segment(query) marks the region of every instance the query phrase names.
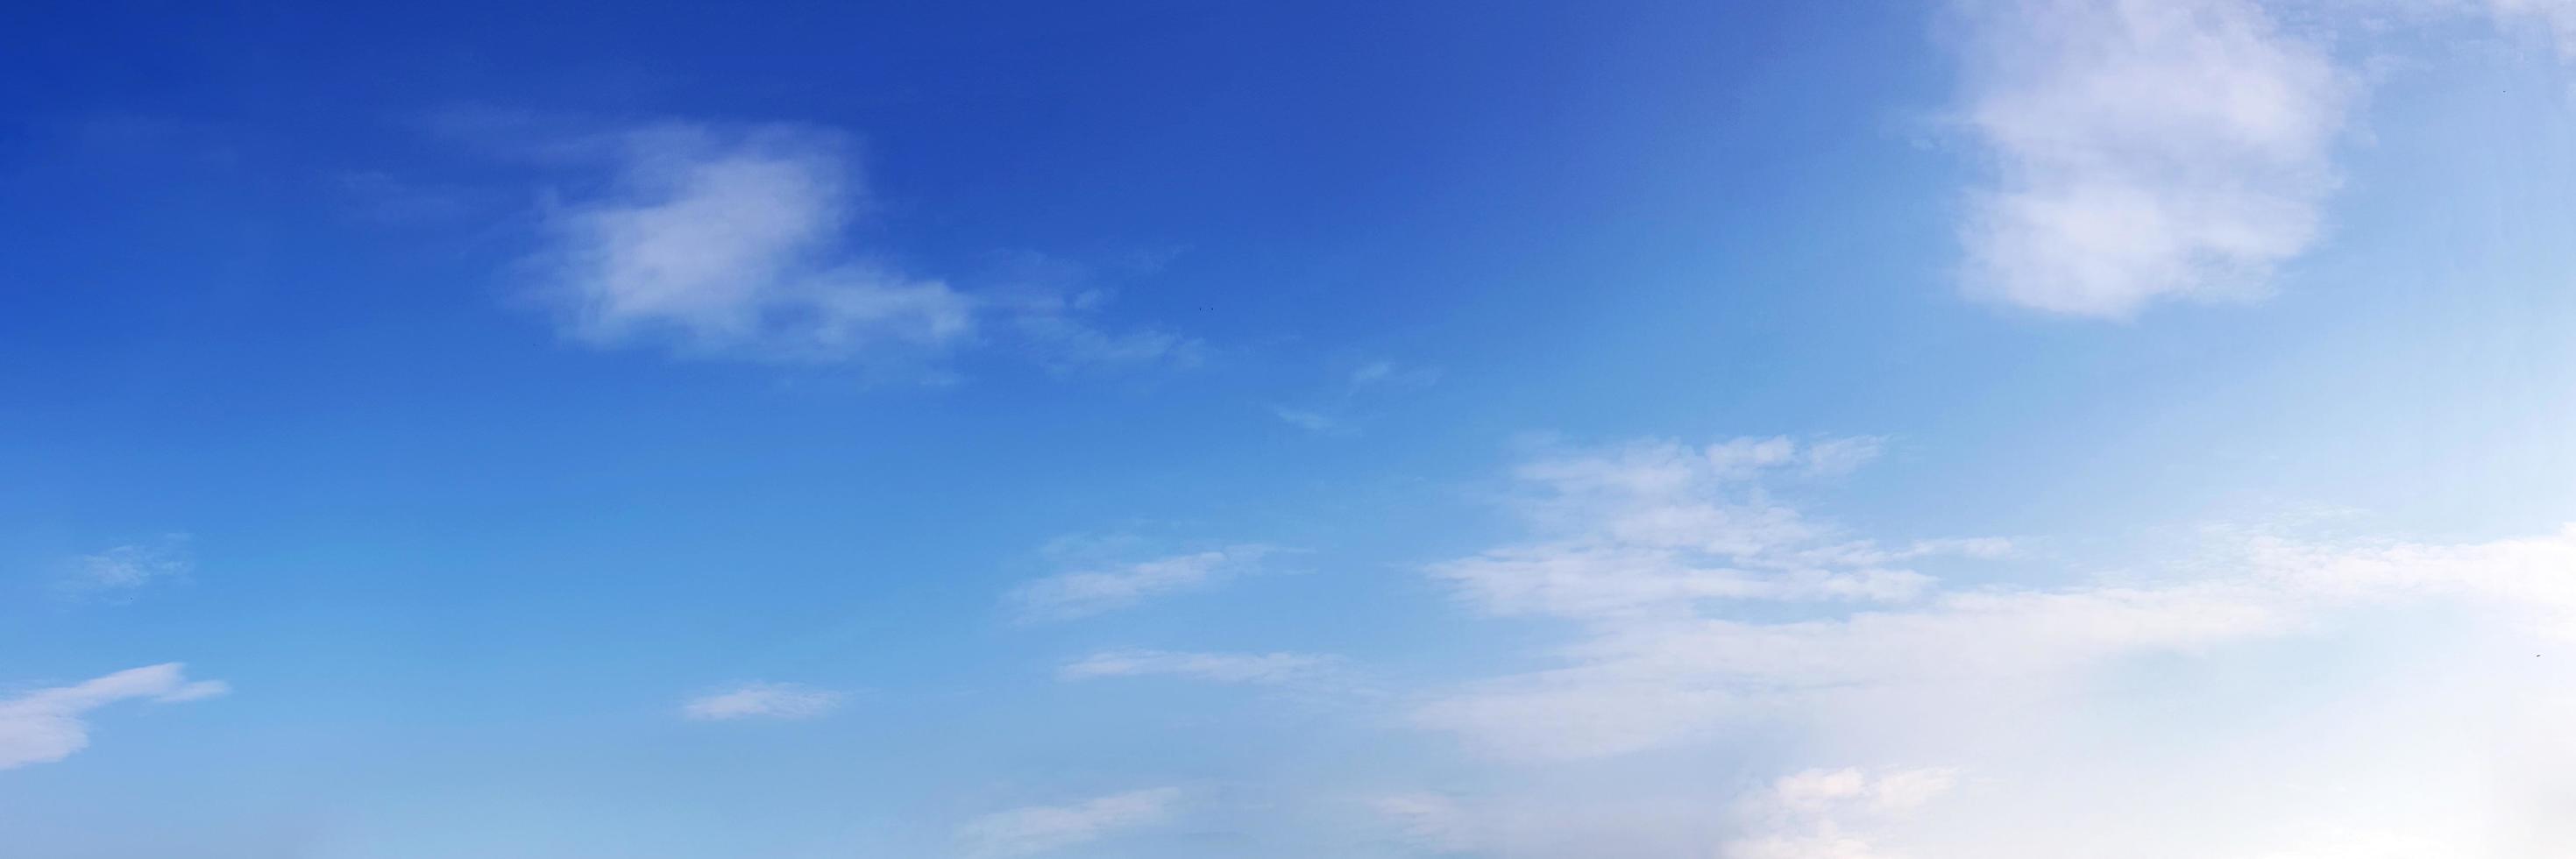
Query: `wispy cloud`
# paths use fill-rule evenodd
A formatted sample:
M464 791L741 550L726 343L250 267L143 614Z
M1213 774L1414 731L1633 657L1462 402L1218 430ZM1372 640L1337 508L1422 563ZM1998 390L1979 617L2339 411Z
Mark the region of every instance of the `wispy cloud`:
M1843 536L1763 492L1764 475L1827 475L1846 471L1875 456L1882 443L1875 438L1853 437L1805 441L1775 437L1735 439L1697 447L1664 440L1545 456L1520 465L1515 473L1527 491L1516 503L1538 538L1433 565L1430 572L1482 608L1501 615L1546 614L1588 618L1684 612L1702 601L1742 600L1904 602L1929 588L1931 579L1905 566L1908 561L1934 555L2002 552L2010 545L2002 540L1926 541L1893 548Z
M1350 436L1358 434L1371 408L1377 401L1431 386L1441 378L1441 372L1435 368L1402 365L1391 361L1379 360L1365 363L1343 374L1321 392L1294 404L1273 403L1268 407L1274 416L1291 425L1311 433L1329 436Z
M193 571L194 565L187 535L173 534L147 542L123 545L77 558L59 587L73 596L115 600L129 598L142 589L157 584L183 579Z
M1364 803L1383 820L1392 825L1405 843L1417 849L1439 854L1458 854L1478 851L1492 835L1455 797L1433 792L1405 792L1367 798Z
M837 709L845 699L843 693L786 683L752 682L693 698L682 705L681 712L685 718L702 721L753 719L797 720L817 717Z
M2240 299L2264 293L2275 268L2312 247L2322 230L2321 204L2336 182L2330 154L2357 90L2317 43L2284 29L2255 0L1959 0L1954 8L1964 27L1965 123L1991 162L1992 178L1971 192L1964 228L1966 289L1973 295L2048 312L2091 317L2127 317L2157 299Z
M1225 683L1276 684L1315 677L1335 663L1330 657L1296 653L1207 653L1123 649L1098 652L1062 666L1057 673L1061 680L1083 680L1118 677L1169 676Z
M1057 376L1093 371L1128 371L1157 367L1177 369L1196 367L1206 360L1209 349L1203 340L1153 328L1114 331L1102 326L1092 318L1109 299L1098 289L1050 289L1022 294L1000 305L1011 329L1040 365Z
M1239 545L1226 548L1176 555L1063 573L1029 582L1009 592L1004 599L1030 619L1071 619L1126 608L1156 597L1208 587L1222 580L1255 571L1265 558L1278 552L1275 548L1258 545Z
M41 689L0 701L0 770L62 760L89 745L88 715L94 710L126 700L145 700L167 703L199 700L226 694L230 687L219 681L190 681L179 663L167 663L122 671L70 686Z
M1165 787L1114 794L1065 805L1025 807L984 816L962 826L956 835L966 855L980 859L1004 859L1041 854L1097 841L1110 836L1161 824L1171 820L1183 793L1177 788Z
M541 220L543 243L525 262L537 301L555 310L568 337L595 346L656 348L684 357L804 364L922 367L965 348L1002 347L1057 373L1195 364L1206 349L1198 339L1150 328L1122 329L1100 322L1104 291L1006 280L971 290L904 268L890 249L866 243L857 222L874 207L849 135L818 126L780 123L750 125L675 121L623 128L586 128L565 119L465 110L437 122L450 134L563 174L569 180L548 193Z
M1277 405L1269 407L1275 417L1302 430L1320 435L1347 435L1355 433L1355 429L1347 419L1311 409Z

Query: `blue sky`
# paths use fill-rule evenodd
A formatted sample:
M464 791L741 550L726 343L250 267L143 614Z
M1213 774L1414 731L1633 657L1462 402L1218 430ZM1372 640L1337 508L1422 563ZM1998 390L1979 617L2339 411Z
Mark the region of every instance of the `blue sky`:
M0 80L0 574L0 854L53 857L1406 857L1822 859L2097 856L2364 859L2539 857L2571 839L2576 620L2576 315L2576 5L2558 0L1941 0L1916 4L949 4L941 8L532 4L417 9L12 7Z

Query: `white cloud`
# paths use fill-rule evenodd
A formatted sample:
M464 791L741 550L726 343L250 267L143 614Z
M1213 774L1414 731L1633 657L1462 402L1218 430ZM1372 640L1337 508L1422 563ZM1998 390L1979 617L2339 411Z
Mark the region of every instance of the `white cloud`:
M1798 594L1755 607L1706 586L1707 570L1656 559L1646 548L1719 546L1746 558L1830 556L1883 562L1924 548L1816 538L1820 526L1743 528L1736 517L1658 513L1666 507L1741 506L1767 477L1797 474L1794 457L1762 443L1692 447L1656 442L1543 458L1517 471L1543 488L1527 501L1542 546L1582 539L1624 547L1565 560L1580 571L1516 591L1436 565L1433 575L1488 612L1568 620L1571 638L1540 653L1541 667L1428 690L1409 709L1415 724L1457 736L1498 774L1473 797L1425 793L1379 808L1424 847L1537 859L1600 855L1604 839L1624 839L1617 856L1765 859L2208 855L2244 859L2321 856L2539 858L2576 833L2555 810L2576 799L2576 748L2554 724L2576 716L2576 684L2561 651L2576 640L2576 527L2537 536L2453 543L2303 538L2264 529L2210 529L2196 552L2116 579L2073 574L2052 585L1953 585L1927 579L1912 598L1869 603ZM1729 800L1724 782L1749 759L1862 763L1859 767L1796 770L1762 790ZM1990 548L1973 541L1931 541L1971 558ZM1720 824L1679 810L1733 807ZM1792 510L1769 521L1810 523ZM1503 552L1467 558L1472 569Z
M754 718L796 720L814 718L838 708L846 696L838 692L785 683L753 682L694 698L684 703L681 709L683 716L691 720L712 721Z
M1857 805L1877 812L1901 812L1916 809L1949 790L1957 775L1948 769L1922 768L1873 773L1853 767L1836 770L1811 769L1783 777L1775 783L1768 798L1780 808L1795 813L1809 814Z
M1765 475L1808 476L1845 472L1875 456L1882 442L1869 438L1838 438L1809 442L1773 437L1736 439L1698 447L1660 440L1543 457L1516 468L1515 475L1531 491L1517 502L1539 537L1431 566L1432 575L1455 586L1460 595L1499 615L1540 614L1582 618L1675 613L1704 601L1740 600L1902 602L1918 597L1932 580L1902 565L1909 560L1938 554L1992 554L2009 546L1999 539L1924 541L1898 549L1843 538L1771 498L1759 482Z
M61 760L89 745L89 727L86 718L91 711L126 700L147 700L167 703L199 700L226 694L230 687L219 681L189 681L180 663L167 663L122 671L70 686L40 689L0 701L0 770Z
M1113 794L1066 805L1025 807L984 816L962 826L957 837L966 855L979 859L999 859L1040 854L1088 843L1116 834L1161 824L1171 819L1183 793L1179 789L1166 787Z
M1011 591L1005 598L1026 616L1035 619L1070 619L1126 608L1155 597L1207 587L1222 579L1253 571L1264 557L1276 551L1266 546L1244 545L1060 574L1029 582Z
M550 212L547 225L553 243L538 260L550 280L545 296L564 311L571 334L601 346L654 341L683 354L789 361L833 361L888 347L936 347L968 336L974 329L976 302L938 281L901 276L849 242L846 221L864 201L843 138L817 129L781 125L733 130L674 123L612 136L605 149L615 154L619 174L612 193L572 202Z
M1956 7L1965 30L1965 122L1992 161L1993 178L1971 194L1965 227L1965 285L1973 295L2053 313L2125 318L2154 300L2242 298L2261 294L2275 268L2312 247L2322 230L2321 204L2335 184L2330 152L2357 90L2318 44L2282 29L2255 0L1960 0Z
M1896 855L1877 846L1871 830L1890 819L1914 812L1949 791L1957 777L1951 770L1936 768L1899 769L1875 772L1854 767L1835 770L1812 769L1780 778L1771 787L1739 802L1738 812L1750 833L1730 841L1718 854L1729 859L1890 859Z
M1152 329L1114 330L1097 321L1106 292L1078 286L1080 267L1030 254L983 291L958 290L945 279L908 273L856 236L853 222L871 207L848 137L828 129L785 124L747 126L673 122L611 132L575 132L527 117L481 116L449 122L458 132L553 167L605 166L611 177L600 190L554 197L543 213L544 243L528 260L540 302L557 310L567 336L598 347L655 346L680 356L805 364L847 364L931 368L940 358L969 347L999 343L1056 374L1196 365L1208 350L1198 339Z
M64 589L78 595L108 598L127 596L149 585L185 578L195 568L185 535L170 535L150 542L122 545L76 559L70 573L61 584Z
M1122 649L1097 652L1059 668L1058 677L1067 681L1116 677L1173 676L1217 682L1273 684L1311 678L1330 666L1334 660L1323 656L1293 653L1244 654L1175 652L1137 649Z

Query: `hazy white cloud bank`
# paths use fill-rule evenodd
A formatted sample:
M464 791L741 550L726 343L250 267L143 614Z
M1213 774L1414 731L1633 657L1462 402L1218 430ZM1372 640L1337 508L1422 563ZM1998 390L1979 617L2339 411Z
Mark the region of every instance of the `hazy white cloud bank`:
M2314 245L2322 228L2321 206L2335 182L2330 152L2355 97L2355 85L2314 39L2287 31L2255 0L1960 0L1955 11L1963 26L1964 121L1990 162L1991 178L1971 193L1964 237L1966 287L1975 295L2056 314L2124 318L2157 298L2241 298L2261 293L2273 269Z
M40 689L0 700L0 770L61 760L86 747L89 742L88 716L95 710L130 699L166 703L200 700L225 694L230 688L220 681L189 681L179 663L167 663L118 672L74 685Z
M2558 53L2563 57L2576 59L2576 0L2484 0L2484 4L2501 25L2508 27L2536 26L2544 30L2552 39Z
M683 356L810 364L923 364L968 346L1001 344L1054 371L1194 363L1202 349L1196 340L1157 331L1111 331L1096 321L1102 299L1096 290L1067 295L1012 283L978 294L906 270L887 253L859 239L856 224L871 206L852 140L830 129L788 124L742 126L675 122L609 132L570 133L486 119L470 131L554 166L605 167L607 182L554 193L543 217L544 244L529 260L538 299L556 310L569 337L601 347L652 346Z
M1534 668L1425 691L1410 707L1414 724L1457 737L1493 770L1472 791L1399 793L1375 804L1390 831L1425 852L1552 859L1589 855L1786 859L1790 857L2413 857L2536 858L2575 836L2560 811L2576 800L2576 746L2555 726L2576 708L2576 608L2576 531L2463 543L2307 538L2273 531L2219 529L2161 574L2067 575L2053 585L1953 585L1909 568L1937 554L1968 568L2010 546L1974 538L1886 544L1842 533L1765 492L1764 483L1806 479L1824 443L1754 438L1710 445L1646 442L1541 455L1517 468L1531 538L1429 568L1466 605L1496 616L1554 618L1572 632ZM1731 780L1754 759L1791 773L1766 787Z
M753 682L692 698L681 706L682 715L690 720L713 721L748 719L772 719L789 720L815 718L840 707L846 696L838 692L785 683Z
M995 813L971 821L959 829L956 837L965 855L978 859L1003 859L1047 853L1097 841L1112 836L1165 823L1172 819L1183 794L1178 788L1164 787L1113 794L1064 805L1026 807Z

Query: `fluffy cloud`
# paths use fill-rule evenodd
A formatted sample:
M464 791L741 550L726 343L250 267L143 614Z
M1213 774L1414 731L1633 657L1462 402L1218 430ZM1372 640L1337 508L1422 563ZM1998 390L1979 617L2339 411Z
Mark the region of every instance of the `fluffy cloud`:
M1092 842L1108 836L1160 824L1170 820L1183 792L1168 787L1124 792L1060 806L1033 806L995 813L974 820L961 827L957 836L967 855L979 859L1001 859L1045 853Z
M198 700L226 694L230 687L219 681L190 681L179 663L167 663L122 671L70 686L41 689L0 701L0 770L61 760L89 745L89 726L85 718L94 710L129 699L168 703Z
M518 117L477 116L447 123L495 148L556 167L605 167L608 180L575 186L599 190L552 196L543 214L543 244L526 262L538 282L534 297L558 313L567 336L600 347L654 346L680 356L807 364L922 365L972 345L1002 344L1053 372L1195 365L1206 349L1197 339L1155 330L1112 330L1096 322L1105 293L1061 282L1068 265L1040 265L975 292L956 288L944 279L909 273L854 236L853 222L871 206L849 138L829 129L794 124L736 125L672 122L615 131L571 131Z
M755 718L788 720L814 718L836 709L845 698L841 693L792 684L755 682L704 695L685 702L681 709L682 715L690 720L713 721Z
M844 228L861 195L842 137L810 128L774 126L732 131L693 125L669 125L620 134L602 145L620 165L614 192L555 208L546 223L553 242L540 261L552 277L547 297L563 310L571 334L602 346L653 340L685 354L795 361L835 361L887 346L937 347L973 332L976 303L942 283L900 275L849 244Z
M1964 25L1965 122L1991 162L1992 179L1972 193L1964 230L1966 287L1973 295L2053 313L2124 318L2153 300L2234 298L2260 294L2274 268L2314 245L2321 231L2321 204L2335 183L2330 151L2357 91L2320 46L2284 29L2254 0L1961 0L1957 12Z
M1228 577L1248 573L1275 550L1264 546L1244 545L1058 574L1023 584L1005 597L1029 619L1072 619L1125 608L1154 597L1206 587Z
M1135 649L1122 649L1095 653L1060 667L1058 677L1067 681L1117 677L1172 676L1216 682L1272 684L1310 678L1329 667L1334 660L1322 656L1292 653L1245 654L1176 652Z
M1748 820L1746 827L1757 832L1733 840L1718 852L1729 859L1877 859L1894 856L1876 847L1868 834L1877 824L1911 813L1951 790L1956 775L1947 769L1923 768L1872 772L1853 767L1836 770L1812 769L1778 779L1770 788L1742 801L1737 813Z

